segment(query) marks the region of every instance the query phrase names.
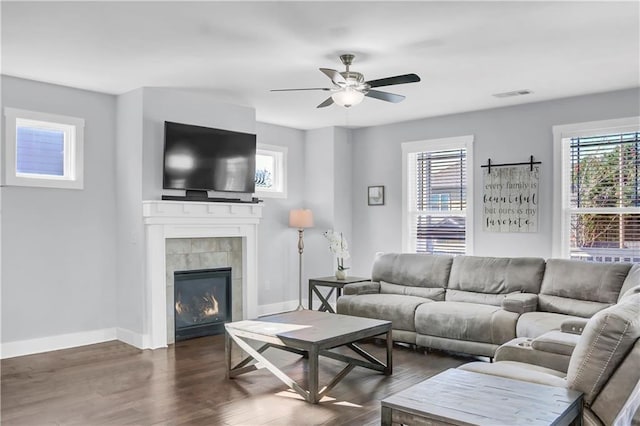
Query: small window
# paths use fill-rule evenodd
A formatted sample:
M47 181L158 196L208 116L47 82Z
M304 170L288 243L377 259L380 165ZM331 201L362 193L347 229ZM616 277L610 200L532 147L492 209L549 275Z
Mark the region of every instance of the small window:
M6 128L5 185L77 189L83 189L83 169L82 165L84 120L78 118L9 108L5 108Z
M472 199L471 175L467 173L472 163L471 158L472 136L403 143L402 147L404 176L403 193L403 250L410 252L440 254L471 254L472 242L470 203Z
M608 263L615 262L640 262L640 127L637 119L558 126L554 127L562 184L559 189L560 209L556 214L559 219L560 239L556 254L566 258Z
M286 170L287 148L278 146L258 144L256 158L256 172L255 181L256 195L260 197L271 198L286 198Z

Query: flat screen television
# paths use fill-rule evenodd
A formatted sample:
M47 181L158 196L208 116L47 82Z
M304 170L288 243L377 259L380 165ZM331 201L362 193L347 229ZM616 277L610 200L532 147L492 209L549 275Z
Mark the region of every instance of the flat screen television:
M255 192L255 173L256 135L172 122L165 121L163 184L163 189L178 189L204 191L210 190L224 192L251 193Z

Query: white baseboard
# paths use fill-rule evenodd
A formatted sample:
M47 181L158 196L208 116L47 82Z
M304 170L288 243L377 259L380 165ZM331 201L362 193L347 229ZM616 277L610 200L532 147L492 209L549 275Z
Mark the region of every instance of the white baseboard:
M0 343L0 359L11 358L21 356L82 346L114 340L118 340L140 349L145 349L150 348L149 341L149 336L134 332L130 330L121 328L109 328L84 332L73 333L19 341ZM292 300L271 304L258 306L258 315L261 316L291 311L296 309L298 305L298 300ZM319 307L319 302L314 300L314 307Z
M267 315L280 313L295 310L298 305L298 300L292 300L272 304L264 305L258 305L258 317Z
M116 336L117 340L118 340L135 347L139 349L144 349L148 348L147 340L145 335L140 334L127 329L120 328L116 328Z
M3 359L69 348L87 345L109 341L116 339L116 328L108 328L104 329L59 335L33 339L10 342L0 343L0 358Z

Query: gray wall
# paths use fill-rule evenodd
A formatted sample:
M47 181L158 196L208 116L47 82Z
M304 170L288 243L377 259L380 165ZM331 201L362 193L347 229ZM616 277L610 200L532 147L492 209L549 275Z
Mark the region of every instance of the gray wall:
M9 77L2 76L2 106L19 108L85 118L84 163L84 190L76 190L18 187L2 187L2 314L2 342L6 342L115 327L116 319L115 301L116 261L114 236L116 232L115 157L116 100L113 96Z
M489 256L525 256L550 257L552 252L552 202L554 181L553 170L553 145L552 126L556 125L635 116L640 115L640 89L626 90L468 113L438 117L360 129L353 131L353 237L355 244L353 251L353 274L370 274L373 257L377 251L402 251L401 227L402 217L401 199L402 195L401 142L469 135L474 135L474 239L474 254ZM541 163L539 195L540 201L539 229L537 233L491 233L482 231L481 193L478 189L482 183L481 165L489 158L495 163L528 161L530 154ZM385 185L385 206L367 206L366 199L361 196L369 185Z
M142 158L143 122L142 117L143 89L138 89L117 97L117 137L115 149L116 155L116 174L115 185L116 189L117 251L117 325L120 329L141 333L145 311L139 307L144 306L144 263L140 260L144 258L144 229L141 221L142 213Z
M259 226L258 245L258 284L259 290L258 301L259 305L271 305L298 299L298 273L297 230L288 227L288 215L290 209L303 207L305 190L304 157L305 159L304 131L262 123L257 123L256 129L258 143L283 146L288 148L287 156L288 174L286 199L276 198L265 198L262 219Z
M348 242L352 243L352 170L353 172L351 137L350 131L342 128L330 127L306 131L305 172L305 206L313 210L315 227L305 231L305 271L304 278L326 276L331 275L336 271L337 264L335 257L328 249L328 242L322 233L330 228L342 232ZM348 259L345 266L350 265Z
M331 128L303 131L255 122L254 109L217 103L214 98L194 93L162 89L139 89L118 97L3 76L2 105L85 118L85 189L80 191L38 188L1 187L2 204L2 342L7 342L115 327L140 334L144 333L144 239L141 216L141 200L161 198L162 123L165 119L258 133L258 142L288 147L288 199L266 199L259 234L259 305L278 306L297 299L297 233L287 224L288 210L305 206L314 210L316 227L305 231L305 298L307 277L329 275L335 270L335 262L321 233L329 227L343 231L351 245L351 275L369 275L375 251L401 251L401 142L475 134L474 171L476 189L481 183L480 165L490 158L495 162L522 161L533 155L542 162L540 231L533 234L501 234L481 232L481 214L475 214L475 255L551 256L552 125L640 115L639 90L628 90L353 130ZM386 185L385 206L367 207L366 191L368 185ZM476 191L475 206L480 205L480 192Z

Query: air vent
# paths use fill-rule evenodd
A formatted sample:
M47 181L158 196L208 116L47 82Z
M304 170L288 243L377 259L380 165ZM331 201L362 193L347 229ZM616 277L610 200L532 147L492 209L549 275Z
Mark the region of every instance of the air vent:
M494 97L501 98L512 97L516 96L527 95L533 93L531 90L525 89L521 89L523 90L519 90L513 91L494 94L493 95Z

